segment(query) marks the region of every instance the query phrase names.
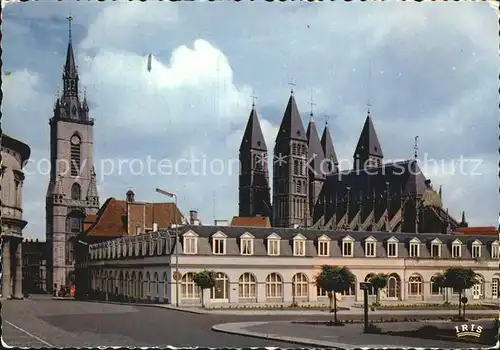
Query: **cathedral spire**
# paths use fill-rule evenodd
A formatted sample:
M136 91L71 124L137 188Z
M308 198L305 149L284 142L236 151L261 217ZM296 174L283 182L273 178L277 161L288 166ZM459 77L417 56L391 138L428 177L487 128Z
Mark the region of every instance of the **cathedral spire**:
M318 134L316 126L314 120L311 119L308 125L306 134L308 141L308 157L310 166L312 178L316 178L320 179L324 178L325 173L327 169L322 169L324 159L324 154Z
M324 153L326 159L330 161L329 168L330 172L334 171L338 165L338 161L331 136L330 131L328 127L328 115L325 118L325 125L321 139L321 146Z
M372 165L381 165L381 161L383 157L383 153L373 124L371 116L369 110L358 142L354 154L355 168L362 168L369 163Z
M252 107L247 124L242 141L240 147L240 152L245 150L249 150L253 149L258 150L267 151L267 149L265 141L260 124L255 107L255 102L253 102Z
M307 139L304 128L292 90L277 136L276 141L281 140L288 140L293 139L307 142Z

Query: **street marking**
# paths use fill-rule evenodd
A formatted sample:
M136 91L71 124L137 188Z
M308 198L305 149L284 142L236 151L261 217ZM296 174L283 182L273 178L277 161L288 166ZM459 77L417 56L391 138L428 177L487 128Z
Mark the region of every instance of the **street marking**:
M54 348L55 346L36 336L21 328L8 321L4 320L4 322L10 325L18 330L35 339L50 347L52 347Z

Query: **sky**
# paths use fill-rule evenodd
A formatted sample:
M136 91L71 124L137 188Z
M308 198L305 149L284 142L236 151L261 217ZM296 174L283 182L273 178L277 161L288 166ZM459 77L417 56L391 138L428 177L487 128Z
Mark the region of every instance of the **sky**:
M177 193L179 206L184 213L196 208L203 223L213 223L214 218L229 220L238 213L238 150L254 97L267 146L272 151L276 134L290 94L290 81L295 83L294 93L305 125L309 122L312 96L314 117L319 130L323 129L326 114L339 161L350 162L370 104L371 114L386 161L413 158L414 140L418 136L418 157L421 167L436 189L442 186L444 206L458 219L464 209L470 226L496 225L498 218L498 18L494 9L486 3L302 3L222 2L218 3L146 2L38 2L8 4L3 13L3 72L10 72L3 79L2 130L30 145L32 153L23 190L23 214L28 223L23 233L24 237L45 239L45 196L48 183L49 125L54 102L62 84L61 77L68 39L68 23L65 18L71 11L73 41L80 78L80 90L85 89L94 125L94 157L101 205L109 196L124 200L127 189L132 189L140 201L169 201L154 191L157 187ZM151 73L147 69L147 56L152 53Z

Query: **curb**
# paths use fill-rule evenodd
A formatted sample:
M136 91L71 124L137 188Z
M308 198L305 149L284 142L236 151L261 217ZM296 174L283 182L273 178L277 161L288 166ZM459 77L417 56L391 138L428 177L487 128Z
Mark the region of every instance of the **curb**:
M301 345L325 347L330 348L341 348L345 349L352 348L360 348L361 345L329 342L311 339L275 335L242 330L242 328L258 325L266 324L270 322L244 322L242 323L230 323L220 324L212 326L212 331L228 334L251 337L255 338L278 341ZM363 345L363 348L371 347L372 348L380 348L380 345ZM384 347L392 347L397 348L399 345L384 345ZM240 325L237 329L232 329L235 325Z
M168 304L156 304L134 303L120 302L108 301L88 300L84 300L84 302L101 303L109 304L122 305L129 306L148 307L152 307L156 308L172 310L177 311L190 313L195 314L209 314L211 313L201 310L185 309L174 307L168 306Z

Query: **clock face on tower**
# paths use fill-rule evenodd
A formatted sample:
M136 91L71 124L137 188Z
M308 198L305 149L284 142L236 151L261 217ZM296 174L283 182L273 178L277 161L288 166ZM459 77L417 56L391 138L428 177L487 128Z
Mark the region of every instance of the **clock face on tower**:
M74 145L79 145L80 143L80 139L77 135L73 135L71 138L71 143Z

